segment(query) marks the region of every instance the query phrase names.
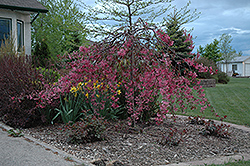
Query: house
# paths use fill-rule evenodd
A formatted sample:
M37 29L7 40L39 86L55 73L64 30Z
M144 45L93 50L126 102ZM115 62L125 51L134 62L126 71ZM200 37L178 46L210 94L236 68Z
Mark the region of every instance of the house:
M231 74L228 75L232 76L232 72L233 73L236 73L240 75L238 76L250 76L250 56L239 56L241 57L236 57L231 61L226 64L223 60L220 64L219 63L221 71L228 73L231 73Z
M2 40L6 37L11 33L12 33L15 43L16 50L21 50L19 49L25 47L25 52L27 55L31 55L31 25L32 23L37 17L40 13L45 13L49 11L41 4L36 0L0 0L0 47L2 43ZM32 13L36 13L36 15L33 20L31 20L30 15Z

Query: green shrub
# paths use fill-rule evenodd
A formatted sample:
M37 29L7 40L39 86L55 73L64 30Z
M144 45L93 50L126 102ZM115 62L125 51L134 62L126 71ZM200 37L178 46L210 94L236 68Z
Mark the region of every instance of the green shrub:
M42 67L38 67L37 70L41 72L40 73L44 76L42 77L47 79L49 80L47 81L52 80L55 82L59 81L58 80L61 76L59 72L57 70L53 69L47 69Z
M216 76L218 79L218 83L226 84L230 81L230 77L224 72L218 71L218 74L217 72Z

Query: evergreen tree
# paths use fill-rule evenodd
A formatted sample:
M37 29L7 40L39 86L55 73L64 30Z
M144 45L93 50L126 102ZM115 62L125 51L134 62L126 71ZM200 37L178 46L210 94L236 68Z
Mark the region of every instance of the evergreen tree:
M214 41L212 43L208 44L204 47L200 46L199 47L197 51L198 52L199 52L202 57L206 57L206 58L215 62L215 63L223 59L221 57L222 55L220 51L219 42L217 39L214 39Z
M178 61L182 61L182 59L187 58L193 58L194 56L192 53L193 47L194 49L193 44L192 37L189 33L187 36L186 30L182 27L181 27L186 21L182 19L183 14L182 13L181 14L182 10L177 11L177 9L175 9L173 13L172 12L166 20L165 18L165 24L163 28L173 42L173 44L170 48L175 54L176 55L171 55L169 56L173 59L172 64L175 67L179 67L181 66L177 64ZM182 63L181 68L183 68L178 70L181 71L181 75L183 75L185 70L189 70L187 64L183 64Z
M175 14L173 16L168 18L168 23L166 26L166 32L169 36L172 41L174 41L173 45L170 48L175 51L176 54L182 58L193 58L193 56L191 53L193 49L193 45L192 36L186 34L186 32L183 27L182 29L178 19Z

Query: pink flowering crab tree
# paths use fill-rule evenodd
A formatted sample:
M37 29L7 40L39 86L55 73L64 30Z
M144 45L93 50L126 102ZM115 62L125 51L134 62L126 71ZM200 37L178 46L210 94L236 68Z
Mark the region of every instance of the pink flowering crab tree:
M88 80L101 82L106 86L112 87L121 92L112 96L112 108L123 107L129 124L134 124L139 121L146 121L153 117L157 123L161 123L165 119L167 114L175 114L176 110L184 112L188 110L200 109L202 111L211 106L205 96L197 78L197 74L193 71L205 72L209 71L213 73L212 69L195 62L195 59L183 58L177 55L174 51L169 48L173 43L170 39L168 35L156 27L152 27L140 20L132 27L122 27L118 29L104 40L89 47L80 47L80 51L63 57L68 61L66 65L70 70L69 74L63 77L56 83L40 93L41 100L40 107L43 107L58 99L64 92L69 93L71 87ZM191 41L191 38L186 39ZM97 101L92 100L93 103Z

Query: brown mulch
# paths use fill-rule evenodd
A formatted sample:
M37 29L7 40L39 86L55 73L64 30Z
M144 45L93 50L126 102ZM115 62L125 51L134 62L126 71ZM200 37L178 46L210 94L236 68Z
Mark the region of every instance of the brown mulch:
M58 124L34 128L24 129L24 134L28 134L35 138L45 142L53 146L77 157L81 159L92 161L99 159L105 163L119 161L118 163L125 165L136 165L140 166L151 165L161 165L178 162L182 162L222 156L228 156L243 153L250 153L250 133L242 130L231 127L229 128L230 136L227 138L205 135L202 134L204 129L204 125L190 124L189 119L181 117L174 120L170 118L160 125L152 124L138 124L135 128L129 127L123 122L114 122L108 126L103 136L104 140L96 142L83 144L72 144L68 142L66 133L59 129L63 128L63 124ZM169 142L166 142L166 138L171 130L172 128L174 135L172 138L168 137ZM185 129L185 133L181 132Z

